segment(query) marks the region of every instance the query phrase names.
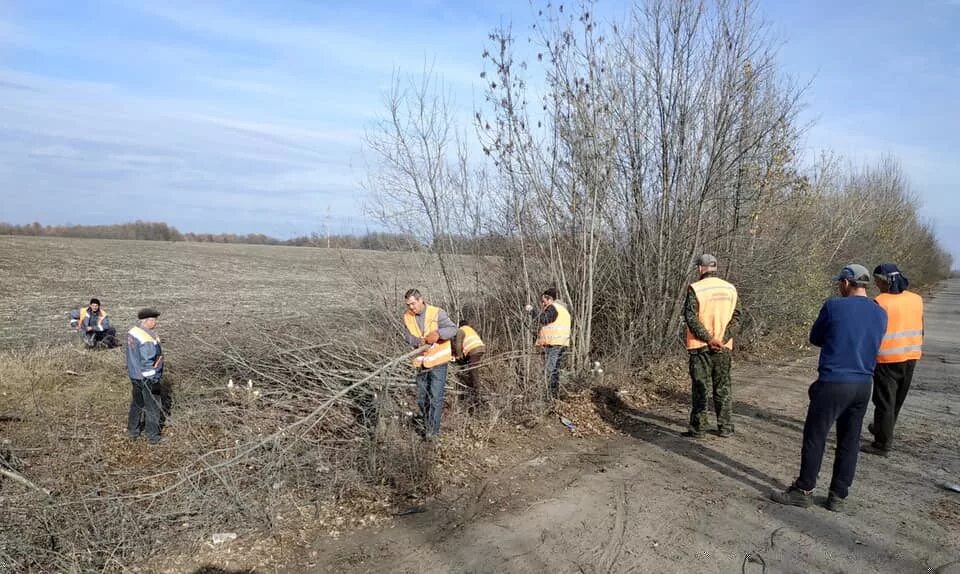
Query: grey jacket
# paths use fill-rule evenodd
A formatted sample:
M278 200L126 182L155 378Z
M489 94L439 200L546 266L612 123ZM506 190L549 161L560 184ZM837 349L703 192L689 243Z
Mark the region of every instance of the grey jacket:
M112 327L109 316L101 309L103 313L103 317L101 322L99 313L92 313L89 307L86 310L86 316L83 323L79 325L82 333L86 333L86 328L89 327L98 332L109 331Z
M438 328L439 336L441 341L450 340L456 336L459 328L454 324L445 310L440 309L438 316ZM405 328L405 338L409 345L414 348L421 346L420 339L411 334ZM424 328L425 311L416 316L417 323L422 332Z
M127 335L126 360L129 377L133 380L157 380L161 378L163 369L162 350L159 338L155 332L139 325L130 329Z

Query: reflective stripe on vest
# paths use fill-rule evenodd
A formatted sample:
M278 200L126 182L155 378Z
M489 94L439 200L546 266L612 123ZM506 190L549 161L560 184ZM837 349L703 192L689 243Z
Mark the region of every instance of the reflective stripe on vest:
M696 282L691 285L698 300L700 322L714 338L723 339L728 325L736 308L738 295L735 287L728 282L716 277L708 277ZM686 346L688 350L700 349L708 346L708 342L700 341L688 327L686 339ZM733 341L732 339L723 344L726 348L733 349Z
M473 350L485 345L475 330L469 326L464 326L460 328L464 334L461 353L466 356Z
M136 327L131 328L128 334L132 336L136 339L141 343L150 343L159 344L160 341L158 337L155 337L151 335L145 330L138 326L134 326Z
M922 355L923 331L923 301L920 296L909 291L905 291L899 294L882 293L876 297L876 301L887 313L888 320L887 329L882 341L877 359L878 363L896 363L920 359Z
M450 340L438 342L432 345L419 356L412 358L412 364L416 367L431 368L449 362L452 357ZM423 338L425 334L438 330L438 319L440 311L438 307L428 305L424 312L424 328L421 332L415 315L408 311L404 314L404 324L411 335L417 338Z
M566 308L555 301L553 305L557 312L557 318L552 322L540 328L536 342L536 346L569 346L571 334L571 316Z

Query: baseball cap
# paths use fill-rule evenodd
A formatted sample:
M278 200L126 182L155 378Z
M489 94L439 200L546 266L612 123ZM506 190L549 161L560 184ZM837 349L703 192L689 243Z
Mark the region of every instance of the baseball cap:
M717 266L718 263L717 258L712 255L708 254L703 254L698 257L696 261L696 265L706 267L710 267Z
M847 280L858 284L859 285L868 285L871 281L871 275L867 268L858 264L849 264L842 269L839 274L833 277L833 281L838 282L842 280Z

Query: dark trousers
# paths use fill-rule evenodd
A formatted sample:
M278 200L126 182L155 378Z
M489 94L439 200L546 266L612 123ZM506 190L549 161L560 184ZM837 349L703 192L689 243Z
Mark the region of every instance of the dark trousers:
M463 367L460 372L460 378L462 382L467 388L467 398L469 402L474 403L478 401L481 388L480 368L484 354L484 351L472 353L466 357L457 362Z
M692 405L689 426L693 432L702 432L709 423L707 409L709 396L711 390L719 431L734 431L734 426L732 420L731 355L729 351L716 352L707 350L689 353L689 371L691 379L691 389Z
M911 384L916 364L915 360L896 363L877 364L874 374L873 403L875 407L873 427L874 441L877 447L888 450L892 447L895 424Z
M446 379L449 364L445 363L428 369L420 369L416 375L417 391L417 400L424 422L425 436L434 436L439 434L440 430Z
M562 368L563 360L566 353L567 347L559 345L544 346L544 372L548 387L549 395L555 398L559 395L560 372Z
M143 429L149 441L155 441L159 439L160 435L161 404L160 387L159 381L152 382L148 381L131 379L132 389L132 397L128 419L128 433L132 438L141 435L141 419L143 419Z
M111 327L103 331L97 331L85 332L83 336L85 344L90 347L102 346L108 348L113 348L117 346L116 339L116 333L115 329Z
M804 426L800 474L795 483L796 487L809 491L815 488L823 457L828 434L832 426L836 423L837 444L830 490L841 498L846 498L854 478L858 456L861 427L870 397L871 385L867 383L826 383L818 381L811 385L808 391L810 401Z

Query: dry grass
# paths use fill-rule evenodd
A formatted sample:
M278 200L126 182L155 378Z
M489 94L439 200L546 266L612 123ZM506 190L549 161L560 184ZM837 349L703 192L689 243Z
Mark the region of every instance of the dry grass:
M8 481L0 483L0 500L7 514L0 528L0 563L31 571L118 571L154 556L191 553L205 546L213 532L316 533L331 535L387 519L392 512L449 489L469 486L527 443L540 425L562 415L574 421L577 436L602 436L615 431L595 411L589 388L615 385L636 405L670 392L673 366L643 375L609 366L605 378L571 377L563 384L572 392L548 411L539 358L520 352L499 352L490 339L480 407L466 408L452 367L441 443L428 446L417 437L409 413L417 411L408 368L401 363L347 394L338 394L405 350L399 335L400 296L407 287L439 285L438 271L416 255L256 246L0 237L0 312L0 415L12 418L0 424L0 454L7 465L53 495L49 498ZM153 305L164 311L160 330L167 358L166 384L172 389L173 407L164 435L169 442L153 449L124 437L130 389L122 349L88 352L66 328L65 312L93 295L100 297L122 333L140 306ZM461 285L474 301L482 299L481 285ZM489 263L461 259L464 267ZM242 388L225 388L230 377ZM244 387L250 378L258 395ZM17 324L29 317L27 331Z

